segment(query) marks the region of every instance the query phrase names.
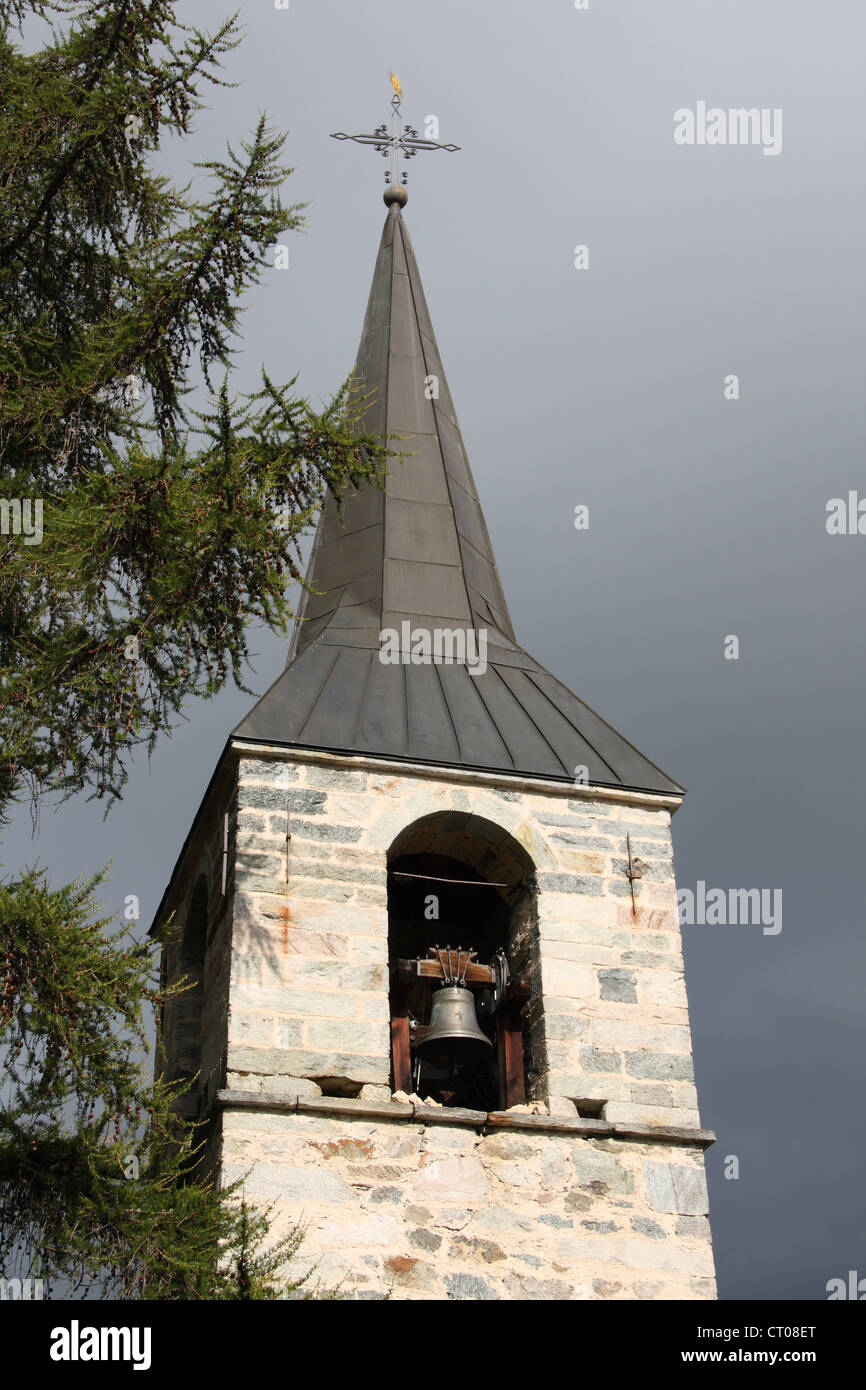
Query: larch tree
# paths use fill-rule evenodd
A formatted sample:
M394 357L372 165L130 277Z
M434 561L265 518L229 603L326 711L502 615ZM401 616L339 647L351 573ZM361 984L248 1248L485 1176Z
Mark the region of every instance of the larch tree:
M321 411L263 370L260 389L241 397L231 391L234 342L243 295L259 281L278 236L302 225L302 206L282 203L284 137L265 118L223 158L196 165L195 195L154 170L154 157L168 137L190 135L205 87L225 86L223 62L240 37L236 16L209 33L178 24L169 0L0 0L0 816L22 798L56 794L119 798L135 747L149 748L177 720L185 701L243 681L249 625L260 621L284 633L292 616L288 585L303 582L298 544L330 488L338 499L363 482L382 483L390 448L363 430L364 402L350 378ZM286 1290L284 1261L298 1246L294 1237L270 1254L261 1249L266 1220L198 1173L194 1131L177 1140L176 1087L151 1082L142 1066L147 1010L166 998L154 981L155 951L100 915L97 872L56 890L33 868L0 883L0 1263L31 1251L34 1276L130 1297L269 1297ZM37 47L22 38L42 23L49 39ZM208 394L199 412L188 403L196 388Z

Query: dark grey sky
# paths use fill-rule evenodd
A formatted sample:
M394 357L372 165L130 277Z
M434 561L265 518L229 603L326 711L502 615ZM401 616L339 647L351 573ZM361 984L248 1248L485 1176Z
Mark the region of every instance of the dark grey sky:
M242 5L248 38L228 62L239 89L215 91L193 141L166 149L162 164L182 182L192 158L216 157L266 110L288 131L289 199L310 200L307 234L290 236L291 270L271 273L249 302L236 385L255 385L260 365L324 398L349 372L357 345L382 221L385 160L328 132L369 130L388 117L390 67L401 77L408 121L439 115L441 139L462 145L461 154L424 154L411 161L407 220L519 641L690 792L673 825L679 885L783 890L783 931L770 937L757 926L683 928L701 1116L720 1136L707 1161L721 1297L824 1299L827 1280L866 1269L863 1086L864 584L866 536L828 536L826 501L866 487L864 466L863 81L866 12L840 0L593 0L587 13L565 0L406 1L293 0L287 13L262 0ZM134 771L126 798L104 825L95 803L44 812L36 843L22 815L1 851L7 870L38 855L58 882L113 858L112 906L137 893L146 930L226 736L252 702L230 691L212 704L189 707L189 722ZM777 158L756 147L677 147L673 112L698 104L783 109L783 146ZM283 668L284 646L264 633L252 685L260 694ZM211 0L178 3L179 18L211 27L225 11ZM726 374L740 375L740 401L723 400ZM723 660L725 635L740 636L740 661ZM573 529L575 504L590 506L590 530ZM572 268L576 244L589 245L590 270ZM725 1155L739 1156L740 1180L723 1179Z

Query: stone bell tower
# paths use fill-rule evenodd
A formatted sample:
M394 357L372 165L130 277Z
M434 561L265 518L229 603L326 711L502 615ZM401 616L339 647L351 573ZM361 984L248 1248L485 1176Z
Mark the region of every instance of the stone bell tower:
M392 186L360 346L357 368L371 397L368 428L405 437L383 492L367 486L345 501L341 520L330 498L319 524L287 668L229 738L157 914L156 929L176 914L163 965L169 979L186 972L197 984L165 1018L168 1069L198 1078L191 1110L207 1122L211 1161L227 1181L247 1171L250 1198L276 1204L275 1236L304 1222L302 1254L324 1285L363 1299L700 1299L716 1297L702 1154L714 1137L699 1127L669 827L684 792L517 644L402 213L406 193ZM442 1002L447 989L472 1039L464 1047Z

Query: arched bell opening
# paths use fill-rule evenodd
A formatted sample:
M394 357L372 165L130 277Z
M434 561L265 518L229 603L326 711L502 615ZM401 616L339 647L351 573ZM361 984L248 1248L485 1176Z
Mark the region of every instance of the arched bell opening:
M488 1111L523 1102L533 1079L532 1001L539 979L534 865L523 847L498 824L469 813L449 811L430 814L407 827L395 838L388 855L389 958L393 1088L445 1105Z

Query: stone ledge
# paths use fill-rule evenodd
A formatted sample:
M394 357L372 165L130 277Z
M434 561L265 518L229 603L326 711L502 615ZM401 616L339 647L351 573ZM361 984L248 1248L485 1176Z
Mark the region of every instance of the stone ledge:
M489 1112L485 1119L490 1128L504 1128L542 1133L563 1134L583 1134L589 1137L597 1137L610 1138L615 1136L615 1125L600 1119L532 1114L513 1114L507 1111Z
M395 1102L382 1103L350 1098L321 1096L314 1098L300 1097L297 1102L297 1112L320 1114L346 1114L350 1116L387 1120L402 1119L411 1119L414 1107L410 1104ZM262 1093L262 1099L266 1099L266 1093Z
M520 790L529 793L551 794L574 800L594 800L633 805L650 809L667 809L673 814L683 802L685 794L642 792L625 788L577 784L565 779L526 777L509 773L425 763L361 754L333 754L322 750L264 743L231 737L226 751L239 758L305 763L344 770L370 771L391 776L403 776Z
M217 1109L259 1110L264 1112L324 1114L378 1120L446 1125L479 1129L507 1130L632 1141L686 1145L705 1149L716 1141L714 1132L701 1129L613 1123L600 1120L539 1115L514 1114L500 1111L488 1113L466 1109L409 1104L400 1102L378 1103L339 1097L309 1098L230 1090L220 1090L213 1103Z
M488 1119L488 1113L465 1108L412 1104L415 1120L426 1125L435 1124L479 1127L485 1125Z

